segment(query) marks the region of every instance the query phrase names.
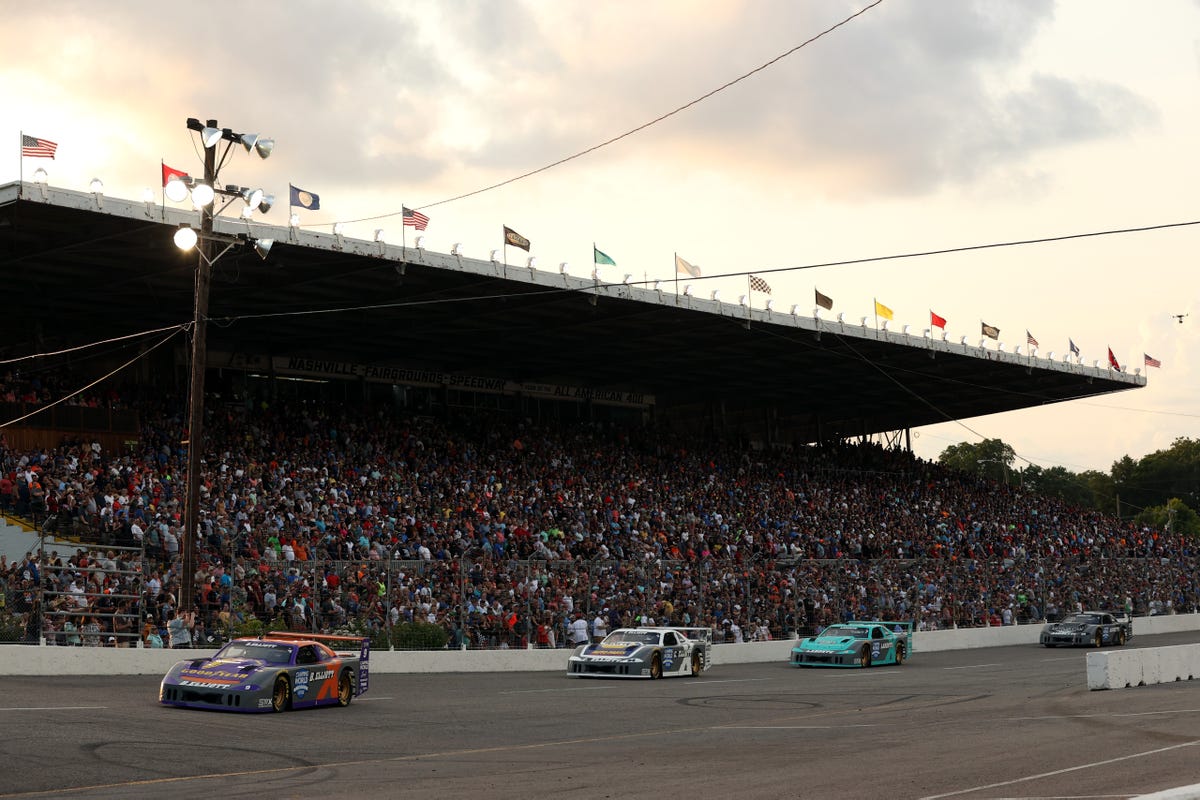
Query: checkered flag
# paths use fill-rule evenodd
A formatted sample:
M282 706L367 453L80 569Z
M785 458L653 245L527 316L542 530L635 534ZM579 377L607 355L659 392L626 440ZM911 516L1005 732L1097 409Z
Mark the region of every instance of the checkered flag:
M771 294L771 287L765 280L760 277L753 275L749 276L749 287L753 290L767 294Z

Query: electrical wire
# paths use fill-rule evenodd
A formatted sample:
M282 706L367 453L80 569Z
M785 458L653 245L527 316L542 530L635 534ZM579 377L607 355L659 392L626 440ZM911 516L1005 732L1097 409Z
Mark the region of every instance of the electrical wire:
M632 129L585 149L541 167L473 191L414 207L422 210L468 198L505 186L565 164L620 141L668 119L757 74L836 30L881 4L883 0L873 2L835 24L757 67L682 105ZM379 215L343 221L347 224L376 220L402 215L402 210Z

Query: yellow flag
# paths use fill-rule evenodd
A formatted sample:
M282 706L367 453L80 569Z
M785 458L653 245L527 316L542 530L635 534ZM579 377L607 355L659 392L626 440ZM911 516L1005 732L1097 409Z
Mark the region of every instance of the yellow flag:
M875 304L875 314L888 320L894 320L894 317L892 309L880 303L876 299Z

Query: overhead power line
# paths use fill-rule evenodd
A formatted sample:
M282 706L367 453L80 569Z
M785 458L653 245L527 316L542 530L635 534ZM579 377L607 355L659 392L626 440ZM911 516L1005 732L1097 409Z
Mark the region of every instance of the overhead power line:
M881 4L884 0L876 0L835 24L757 67L678 107L632 129L585 149L538 168L476 190L419 206L422 210L468 198L505 186L552 169L601 149L649 128L700 103L766 69L836 30ZM379 215L343 221L348 224L382 219L403 214L402 210Z

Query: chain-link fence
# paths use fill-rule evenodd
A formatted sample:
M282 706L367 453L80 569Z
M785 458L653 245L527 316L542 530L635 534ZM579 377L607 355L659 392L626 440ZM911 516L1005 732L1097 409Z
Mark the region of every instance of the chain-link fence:
M231 637L276 629L370 633L377 648L442 649L566 647L616 628L647 624L710 627L717 642L786 638L849 619L914 619L921 629L1035 623L1081 608L1129 611L1139 616L1197 610L1197 565L1194 559L1065 558L972 560L914 559L707 559L691 561L509 560L477 554L452 559L347 561L231 561L225 566L207 567L196 596L196 620L183 631L176 615L180 582L170 566L147 559L139 548L106 546L66 563L48 563L44 552L32 570L13 569L1 582L0 639L11 642L114 646L174 644L213 646Z

